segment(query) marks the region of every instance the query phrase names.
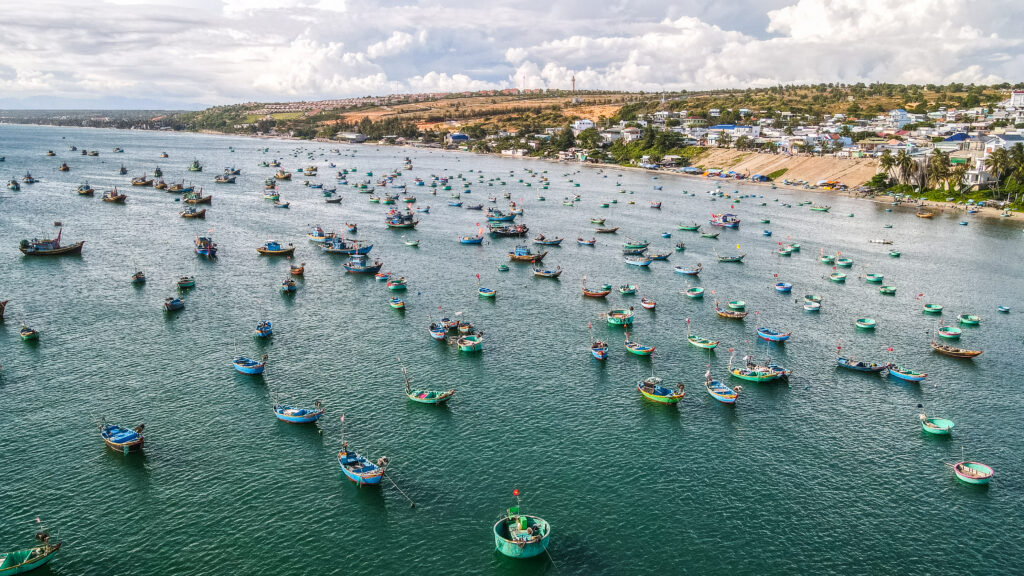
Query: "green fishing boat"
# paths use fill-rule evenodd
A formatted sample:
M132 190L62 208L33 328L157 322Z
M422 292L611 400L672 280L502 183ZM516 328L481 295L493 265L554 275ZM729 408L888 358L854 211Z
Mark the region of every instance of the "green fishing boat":
M877 323L874 319L870 318L858 318L855 323L856 327L860 329L871 330L875 329Z
M885 286L881 286L879 289L880 294L885 295L896 295L896 287L887 285Z
M820 258L820 262L831 265L836 263L836 257L833 255L825 255L823 254Z
M460 337L456 340L460 351L467 352L478 352L482 351L482 343L483 341L481 336L477 334L478 335L469 335Z
M800 252L801 246L799 243L791 243L785 246L787 248L794 252Z
M836 272L831 274L829 278L831 282L840 283L845 283L846 278L846 274Z
M760 223L764 224L768 224L771 222L770 219L765 218L760 220Z
M889 256L894 258L898 258L901 256L901 252L894 250L890 250L889 252Z
M937 333L939 337L952 340L961 338L962 333L962 329L952 326L943 326L938 328Z
M0 574L5 576L25 573L40 567L49 562L62 546L62 541L51 545L49 533L45 531L39 531L35 536L41 545L31 548L12 552L0 553Z
M701 233L701 237L706 238L713 239L717 239L720 233L718 232L715 232L711 233Z
M633 323L634 314L632 310L620 309L610 310L606 315L607 323L611 325L623 326L630 325Z
M853 260L848 258L839 258L834 262L838 267L849 268L853 266Z
M695 224L693 225L681 225L677 226L677 229L683 231L700 231L700 225Z
M922 413L919 417L923 431L931 434L940 435L949 435L954 427L954 422L950 420L941 418L930 418Z
M926 303L923 307L923 313L928 314L941 314L943 310L943 306L936 304Z
M685 293L686 296L693 299L699 299L703 297L704 293L704 288L698 287L694 287L686 290Z
M809 294L804 296L804 301L807 302L811 302L820 303L822 300L822 296L813 294Z
M745 301L739 300L731 301L727 303L728 309L740 311L745 310Z
M866 275L866 282L871 283L880 283L883 281L884 277L882 274L870 273Z
M719 341L705 338L694 335L689 335L691 336L687 336L687 341L691 344L699 348L706 349L714 349L719 343Z
M958 316L959 322L964 325L968 325L975 326L980 324L980 317L976 315L970 314L962 314Z
M495 523L493 530L496 550L506 556L513 558L530 558L545 553L549 543L551 529L549 523L543 519L536 516L521 514L518 505L509 508L504 516ZM518 503L518 489L515 493Z

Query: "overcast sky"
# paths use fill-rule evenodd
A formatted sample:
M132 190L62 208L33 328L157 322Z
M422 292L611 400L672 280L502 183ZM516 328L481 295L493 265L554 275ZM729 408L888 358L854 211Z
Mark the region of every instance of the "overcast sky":
M825 82L979 83L1024 81L1024 0L849 0L473 0L469 1L363 0L4 0L0 22L0 108L194 108L247 101L281 101L411 92L458 91L508 87L567 88L574 73L578 88L660 91Z

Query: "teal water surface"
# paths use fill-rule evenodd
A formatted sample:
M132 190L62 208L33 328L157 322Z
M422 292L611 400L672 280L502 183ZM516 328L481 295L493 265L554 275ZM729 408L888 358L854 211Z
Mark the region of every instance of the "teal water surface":
M0 421L2 550L28 545L38 515L66 544L46 571L62 574L542 574L815 574L942 573L966 565L972 573L1013 574L1024 551L1016 527L1024 513L1020 475L1024 413L1017 398L1021 374L1022 223L947 213L922 221L908 208L720 181L428 150L335 145L180 134L0 125L0 181L32 172L42 182L0 192L0 299L12 300L0 330L0 391L7 407ZM487 239L482 246L460 245L455 238L486 226L483 213L447 206L449 192L412 186L413 177L452 176L454 191L465 190L460 175L470 182L467 205L510 191L532 233L567 237L543 262L566 270L558 280L534 278L528 264L497 271L519 239ZM430 209L414 232L384 229L385 209L344 185L342 205L326 204L295 170L314 163L329 188L338 169L357 169L350 183L401 169L406 155L415 165L398 179ZM342 257L322 254L304 235L314 223L339 232L352 221L386 269L409 279L405 313L389 309L384 283L344 273ZM550 557L518 562L496 554L491 529L518 487L525 510L552 523ZM365 456L390 456L390 477L417 503L413 509L387 479L382 488L356 488L337 469L343 413L347 441ZM128 186L129 178L161 166L166 182L191 181L215 195L206 220L182 220L172 193ZM986 351L973 362L938 356L927 345L940 319L920 313L925 301L945 305L942 324L955 325L957 313L980 314L981 326L965 328L959 346ZM470 356L430 339L427 328L441 307L483 330L485 352ZM794 372L789 383L752 384L728 378L729 350L774 359ZM840 340L844 355L879 362L895 361L930 375L921 385L836 369L834 360ZM724 342L709 359L714 377L744 388L734 408L716 403L702 388L708 353L686 343L686 319L695 333ZM95 427L100 419L147 426L145 452L126 456L106 449ZM16 247L21 239L56 235L55 220L64 222L64 241L86 240L82 257L24 258ZM307 270L294 297L278 292L290 262L256 254L268 238L295 244ZM659 252L685 241L686 249L646 269L624 265L620 247L626 236L648 239ZM685 382L688 394L678 406L653 405L637 393L634 382L652 371L670 383ZM635 305L634 340L658 347L651 360L625 353L622 330L605 325L603 311ZM302 406L322 399L328 412L319 428L284 424L270 414L275 399ZM961 450L997 471L988 489L959 484L946 464L960 460ZM741 215L742 226L711 240L675 228L726 210ZM424 406L404 397L398 355L419 387L457 390L449 406ZM277 157L295 176L280 189L291 209L275 209L262 196L262 180L275 171L257 164ZM197 275L183 312L167 316L159 306L181 274ZM229 363L236 352L271 357L262 379L236 374ZM638 295L582 299L582 276L592 284L638 284ZM951 439L921 433L918 407L957 423ZM831 284L821 251L854 259L846 284ZM715 299L746 301L751 314L743 322L717 318L712 308ZM191 241L209 231L221 248L216 261L198 260ZM621 228L617 235L598 235L596 248L576 246L576 236L593 237L593 215ZM770 346L755 337L758 324L794 333L788 344ZM587 324L611 346L605 364L590 357ZM104 204L98 196L113 184L130 195L126 205ZM254 342L255 323L264 316L275 323L271 342ZM810 292L823 296L821 313L807 314L796 300ZM212 178L228 165L243 170L235 185L215 185ZM862 277L881 272L897 296L883 296ZM41 331L38 345L19 340L20 320ZM478 298L476 274L499 294L494 301ZM672 266L704 264L698 278L673 274ZM714 254L747 253L743 264L718 264ZM879 321L874 332L857 331L853 321L866 315ZM679 293L694 284L707 288L704 300L689 300ZM95 198L79 197L74 189L85 178L98 190ZM790 259L776 255L780 241L803 245ZM885 237L903 254L897 259L869 239ZM150 278L140 289L128 284L136 265ZM806 200L831 203L830 213L809 212ZM717 183L726 192L754 197L710 199ZM653 313L638 306L643 294L659 302ZM71 145L100 151L99 158L68 151ZM792 295L775 293L777 281L794 283ZM186 171L194 157L206 166L201 174ZM570 208L561 199L577 192L583 199ZM405 247L402 236L421 240L420 248Z

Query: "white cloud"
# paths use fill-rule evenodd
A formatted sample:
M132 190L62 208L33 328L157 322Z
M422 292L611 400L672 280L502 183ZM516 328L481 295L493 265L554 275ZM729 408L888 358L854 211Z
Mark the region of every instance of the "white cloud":
M0 103L35 101L40 97L103 101L111 92L130 100L212 104L249 100L307 99L411 91L459 91L501 87L566 88L575 74L578 87L653 91L818 82L1017 82L1024 79L1024 33L1016 23L1024 20L1024 2L1004 0L972 4L954 0L862 0L745 0L709 5L702 0L653 0L645 3L520 0L490 4L330 0L166 0L101 0L85 8L69 0L38 0L5 7L4 41L0 45ZM479 22L487 26L449 26L426 29L429 24ZM131 27L112 30L112 22L131 22Z

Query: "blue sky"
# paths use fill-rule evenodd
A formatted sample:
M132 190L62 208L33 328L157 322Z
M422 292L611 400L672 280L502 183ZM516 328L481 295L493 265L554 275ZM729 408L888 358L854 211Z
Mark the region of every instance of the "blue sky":
M192 108L249 101L282 101L396 93L458 91L508 87L567 88L573 74L579 88L658 91L663 90L758 87L783 83L845 82L968 83L1020 82L1024 76L1024 2L1013 0L970 2L948 0L852 1L806 0L543 1L231 0L95 0L83 1L31 0L5 6L0 54L0 108Z

